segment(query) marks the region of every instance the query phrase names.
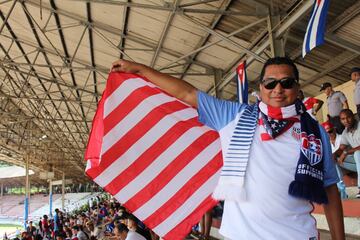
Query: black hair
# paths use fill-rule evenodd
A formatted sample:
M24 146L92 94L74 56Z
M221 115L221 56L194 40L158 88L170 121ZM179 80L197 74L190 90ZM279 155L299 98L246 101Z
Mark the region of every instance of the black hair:
M77 225L75 225L71 227L73 228L71 229L77 230L75 231L79 231L79 227Z
M121 223L115 226L119 232L120 233L124 232L124 231L128 232L129 230L125 224Z
M294 76L297 81L299 81L299 72L296 66L292 60L288 57L275 57L273 58L269 58L265 63L263 66L260 76L260 80L259 78L260 84L263 80L263 79L265 72L267 66L272 65L287 65L292 67L293 69Z

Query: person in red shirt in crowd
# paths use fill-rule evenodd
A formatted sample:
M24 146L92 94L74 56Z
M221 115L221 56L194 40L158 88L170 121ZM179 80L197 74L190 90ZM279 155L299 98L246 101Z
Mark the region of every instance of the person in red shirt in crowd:
M298 96L298 97L304 104L306 108L308 113L315 119L316 119L316 115L317 113L321 108L324 102L323 101L313 97L305 97L303 92L304 91L300 90Z

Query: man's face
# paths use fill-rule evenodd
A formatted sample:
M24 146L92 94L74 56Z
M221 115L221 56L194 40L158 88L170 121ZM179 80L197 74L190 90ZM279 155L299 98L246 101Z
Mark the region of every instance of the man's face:
M351 80L355 82L360 79L360 72L353 72L351 75Z
M345 126L345 128L351 127L353 124L354 120L354 116L350 115L352 114L345 113L341 113L340 115L340 119L341 123Z
M324 91L326 95L326 96L330 96L330 95L332 91L332 87L328 87L324 89Z
M278 83L274 89L266 89L262 83L260 85L260 96L263 102L268 105L274 107L283 107L288 106L294 103L298 96L299 89L299 85L297 83L290 89L285 89ZM294 78L293 68L291 66L284 64L279 65L270 65L266 67L264 76L262 81L269 79L276 79L278 80L286 78Z

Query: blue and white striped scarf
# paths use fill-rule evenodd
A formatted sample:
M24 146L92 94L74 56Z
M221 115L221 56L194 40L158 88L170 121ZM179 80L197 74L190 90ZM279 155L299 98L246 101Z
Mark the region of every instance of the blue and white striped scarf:
M230 141L229 147L225 153L225 158L220 177L219 182L213 194L214 198L219 200L246 201L246 192L244 186L246 171L250 154L250 150L259 116L259 103L246 106L238 121ZM323 152L320 132L318 123L307 113L301 101L296 101L295 106L296 112L294 115L300 114L301 132L301 144L300 155L295 174L294 180L289 187L289 194L293 196L303 198L313 202L322 203L326 203L327 199L323 184Z

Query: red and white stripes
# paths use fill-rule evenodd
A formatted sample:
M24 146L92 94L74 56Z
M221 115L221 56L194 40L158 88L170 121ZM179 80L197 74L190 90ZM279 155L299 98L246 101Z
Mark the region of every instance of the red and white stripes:
M113 195L149 227L165 239L182 239L207 210L216 203L210 196L217 183L222 163L220 142L217 133L197 121L197 114L196 110L163 92L151 83L137 76L129 74L111 73L108 80L106 89L95 116L85 157L88 162L86 174L107 191Z

